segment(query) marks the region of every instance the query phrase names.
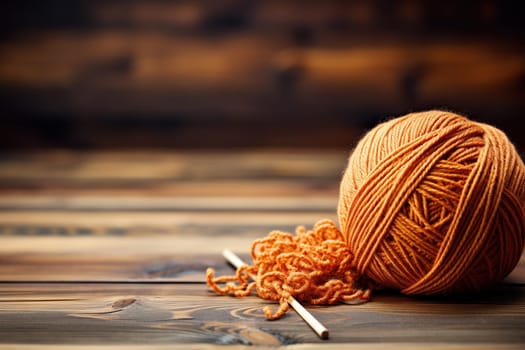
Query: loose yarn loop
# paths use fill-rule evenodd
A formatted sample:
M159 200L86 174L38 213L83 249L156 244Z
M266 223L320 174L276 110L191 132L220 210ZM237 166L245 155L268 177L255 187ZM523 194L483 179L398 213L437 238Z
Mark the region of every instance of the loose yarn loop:
M264 311L269 320L279 318L287 311L289 296L311 304L333 304L338 302L369 299L371 286L396 289L406 294L439 294L476 291L501 280L512 271L520 259L525 243L525 166L518 153L503 132L489 125L471 121L457 114L441 111L429 111L411 114L384 122L367 133L352 152L341 182L338 212L340 232L332 221L319 221L311 232L300 226L295 235L279 231L272 232L266 237L252 242L253 265L239 267L236 276L214 277L212 268L207 270L207 282L217 293L247 296L255 289L261 298L277 301L281 304L275 314L267 307Z
M329 220L322 220L315 224L313 230L308 231L302 226L297 227L295 236L290 233L279 231L273 231L266 237L252 242L251 253L253 260L253 266L244 265L238 268L235 276L224 276L215 278L213 269L209 268L206 274L208 285L218 293L239 296L247 296L255 289L261 298L279 302L279 308L273 313L269 307L265 307L263 311L268 319L272 320L280 318L289 308L288 301L291 295L301 302L312 304L334 304L340 302L349 302L357 300L368 300L371 290L358 288L357 274L353 266L353 256L350 252L341 232L337 229L336 224ZM255 281L250 282L250 276L254 277ZM218 285L226 282L224 288Z
M397 289L407 294L437 294L475 291L499 281L511 272L521 257L525 240L525 166L514 147L500 130L486 124L474 122L456 114L440 111L429 111L410 115L388 121L371 130L359 143L350 157L348 166L341 182L338 215L341 227L350 250L356 258L355 263L358 273L365 275L384 287Z

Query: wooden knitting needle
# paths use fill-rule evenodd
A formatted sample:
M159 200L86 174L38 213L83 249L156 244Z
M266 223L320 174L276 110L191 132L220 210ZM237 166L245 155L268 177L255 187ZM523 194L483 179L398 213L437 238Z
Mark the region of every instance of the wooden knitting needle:
M289 304L299 315L314 331L321 339L329 339L329 333L328 329L300 304L295 298L291 296L288 301ZM243 260L239 258L236 254L226 248L222 253L223 257L236 268L246 264Z

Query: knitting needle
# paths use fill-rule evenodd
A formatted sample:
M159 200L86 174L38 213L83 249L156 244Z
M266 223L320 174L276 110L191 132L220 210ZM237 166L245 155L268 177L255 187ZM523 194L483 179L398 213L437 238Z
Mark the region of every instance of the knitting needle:
M329 339L329 333L328 329L300 304L294 297L290 296L288 303L299 315L314 331L321 339ZM223 257L236 268L246 264L243 260L239 258L236 254L226 248L222 253Z

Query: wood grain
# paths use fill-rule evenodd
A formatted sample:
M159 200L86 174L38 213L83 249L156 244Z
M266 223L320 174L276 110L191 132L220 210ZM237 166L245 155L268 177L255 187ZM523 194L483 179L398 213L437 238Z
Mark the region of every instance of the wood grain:
M111 344L139 344L198 343L260 345L270 346L322 342L305 326L300 318L292 312L279 321L271 322L266 320L260 308L268 303L255 297L235 298L214 295L201 284L139 285L131 283L126 285L104 284L1 284L0 307L0 338L3 343L49 343L86 344L98 343ZM393 294L376 294L372 302L362 305L342 305L327 307L308 307L331 331L330 343L429 343L452 342L456 344L474 344L483 343L520 344L525 340L522 330L524 320L523 311L525 302L522 289L501 289L491 293L462 300L435 300L413 299Z
M225 234L215 236L203 235L176 235L169 237L154 235L124 237L120 235L114 236L50 236L8 236L0 237L0 281L52 281L56 282L69 281L106 281L125 282L129 281L186 282L204 282L205 268L214 266L222 275L232 273L219 254L225 248L231 249L248 258L249 247L252 241L265 235L267 231L261 234L257 232L237 235ZM504 282L515 285L525 285L525 256L522 256L521 262L507 278Z
M206 267L214 267L219 274L232 274L233 270L220 255L224 248L230 248L248 261L251 242L275 229L293 231L297 225L310 226L320 218L336 219L335 207L341 163L345 162L346 155L325 153L278 154L251 152L246 154L226 153L168 154L98 153L78 155L68 152L0 156L0 276L0 349L66 347L75 349L166 348L244 349L248 347L310 349L321 345L329 349L353 348L428 349L520 349L525 343L525 255L516 269L504 282L485 292L453 298L412 298L386 291L375 291L372 302L357 306L307 307L330 331L331 339L323 343L293 311L279 321L267 322L261 310L268 302L255 297L235 298L215 295L205 284L204 274ZM176 187L182 183L190 184L194 175L196 186ZM266 186L250 192L246 188L255 188L266 181ZM215 194L205 193L208 188L216 188ZM246 187L235 187L243 181Z
M72 183L99 184L108 184L117 187L119 183L128 183L178 181L220 180L237 181L245 179L288 180L326 180L333 181L339 177L350 151L326 150L309 150L245 149L247 150L201 151L182 150L178 151L111 151L83 152L63 150L51 150L36 152L0 152L0 178L3 184L13 183L36 182L44 184L52 184L65 181Z
M229 248L244 254L248 253L252 241L275 229L293 231L297 225L312 225L317 218L328 217L334 219L333 212L247 212L159 212L151 211L147 212L97 211L93 212L73 211L9 211L0 213L0 280L22 281L33 280L73 281L78 280L117 280L167 278L175 280L204 282L204 270L209 266L225 265L220 254L222 249ZM41 273L35 266L44 267L45 274Z
M265 201L264 197L322 197L336 199L339 179L350 151L287 151L265 150L223 151L147 152L143 151L125 152L76 152L57 150L44 152L0 154L0 205L7 209L19 206L50 208L54 198L56 204L81 203L84 197L106 197L105 200L119 200L123 197L138 196L145 198L142 208L156 208L163 199L148 202L145 197L156 198L168 197L175 201L197 201L202 197L202 203L213 203L215 197L222 197L224 207L228 207L227 199L238 197L255 197ZM247 207L258 205L258 201L252 201ZM124 198L121 203L131 203ZM39 202L48 200L45 206Z

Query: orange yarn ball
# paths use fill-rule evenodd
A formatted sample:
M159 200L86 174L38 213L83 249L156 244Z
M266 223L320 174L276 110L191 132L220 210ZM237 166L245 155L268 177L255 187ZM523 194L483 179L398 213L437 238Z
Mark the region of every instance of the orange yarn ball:
M474 291L501 280L513 270L523 251L525 239L525 167L518 153L503 132L489 125L472 121L459 115L443 111L429 111L411 114L384 122L367 133L354 149L341 182L338 215L341 228L350 250L354 255L357 272L368 277L382 286L399 290L407 294L435 294Z

